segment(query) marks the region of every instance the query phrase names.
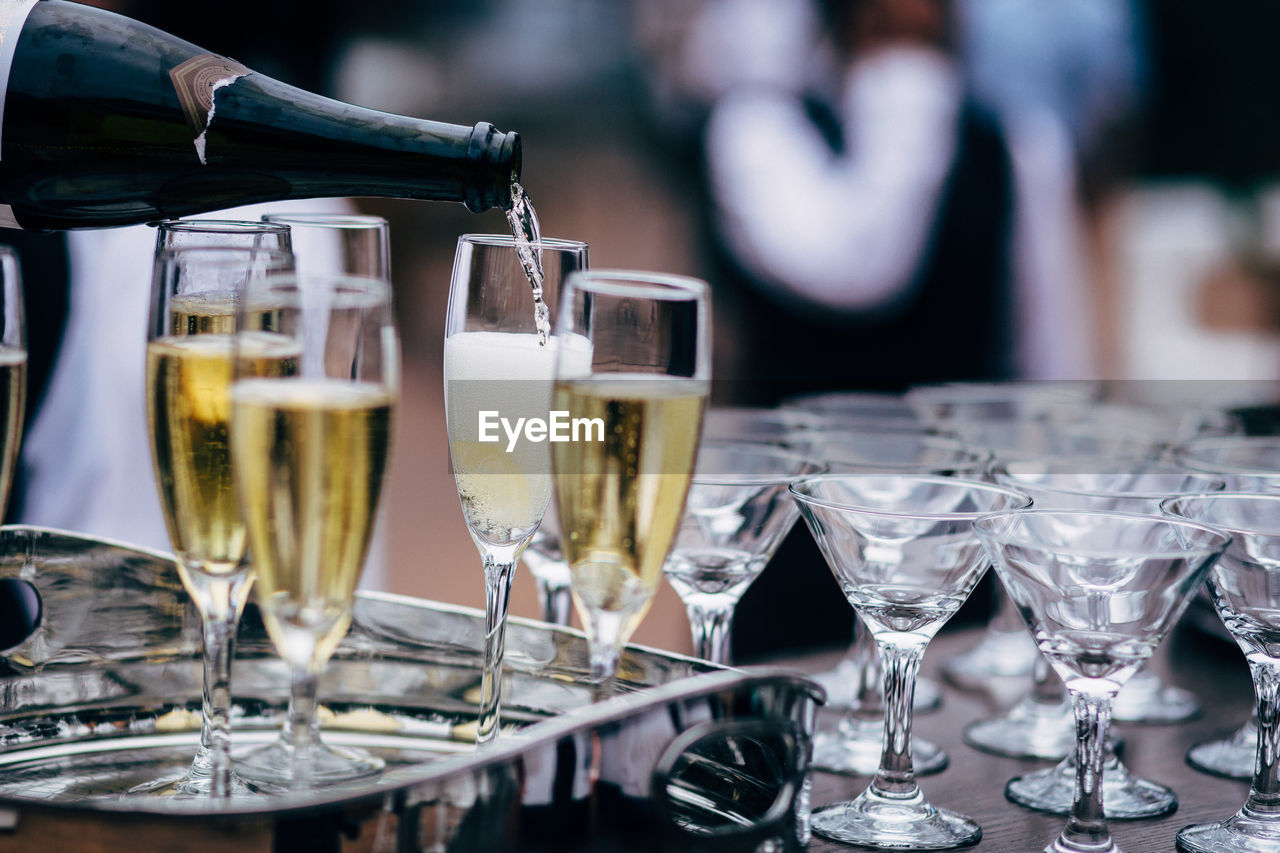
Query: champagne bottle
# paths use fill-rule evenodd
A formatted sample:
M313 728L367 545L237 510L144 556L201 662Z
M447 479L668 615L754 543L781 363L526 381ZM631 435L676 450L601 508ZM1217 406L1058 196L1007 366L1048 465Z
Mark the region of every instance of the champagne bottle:
M154 221L250 203L317 197L380 196L463 202L471 211L511 207L511 185L518 179L521 163L521 139L483 122L470 127L403 117L352 106L284 84L159 30L117 14L63 0L0 0L0 226L39 230L103 227Z

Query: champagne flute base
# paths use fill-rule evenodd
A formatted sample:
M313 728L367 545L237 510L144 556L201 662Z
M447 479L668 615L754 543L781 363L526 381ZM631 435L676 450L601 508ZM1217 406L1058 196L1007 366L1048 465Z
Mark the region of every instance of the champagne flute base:
M319 741L310 750L310 762L309 785L313 787L331 786L376 775L385 769L385 761L357 748L331 746ZM271 743L235 756L235 772L246 782L254 787L269 791L290 790L294 781L294 747L281 738Z
M1103 772L1103 802L1107 819L1139 819L1171 813L1177 806L1176 796L1172 790L1162 785L1133 776L1123 764L1111 753L1106 760ZM1074 758L1070 757L1054 767L1013 778L1007 783L1005 794L1010 801L1031 809L1061 815L1069 815L1074 801L1076 772Z
M814 737L813 767L818 770L847 775L873 776L878 772L883 752L884 722L879 720L864 720L845 718L835 732L821 732ZM941 772L949 765L949 756L941 746L913 735L911 744L913 768L915 775L926 775Z
M931 806L917 787L912 794L902 797L890 797L870 788L854 800L823 807L813 813L812 830L822 837L849 844L878 849L897 850L945 850L974 844L981 839L981 827L967 816Z
M1194 769L1212 775L1235 779L1248 780L1252 777L1257 753L1258 730L1255 721L1251 718L1228 738L1202 742L1191 747L1186 754L1186 763Z
M1176 839L1176 849L1185 853L1275 853L1280 835L1280 819L1260 817L1254 814L1246 807L1227 820L1215 823L1189 825L1178 832Z
M179 778L157 779L130 788L126 793L125 797L140 796L162 797L176 799L209 798L214 796L214 783L211 764L211 751L202 747L185 775ZM261 795L233 770L230 775L229 788L225 796L232 799L258 799Z

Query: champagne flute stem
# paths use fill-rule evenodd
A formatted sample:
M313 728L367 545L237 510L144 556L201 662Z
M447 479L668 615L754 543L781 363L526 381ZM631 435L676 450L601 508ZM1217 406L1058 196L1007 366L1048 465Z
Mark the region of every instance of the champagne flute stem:
M230 749L231 731L230 714L232 701L231 686L231 672L237 628L247 596L249 577L246 571L231 577L217 577L208 575L196 569L188 569L189 575L198 582L194 586L198 594L194 596L201 619L203 650L202 716L200 745L189 773L189 778L208 777L211 797L227 798L232 794L233 776Z
M572 599L571 586L566 584L552 584L543 579L535 577L540 606L544 621L554 625L569 626L572 607Z
M1107 733L1116 686L1103 680L1083 680L1074 683L1070 691L1076 722L1076 778L1074 799L1066 826L1053 846L1055 850L1088 852L1110 849L1111 840L1103 809L1103 782L1105 762L1108 756Z
M733 602L723 602L718 600L700 601L695 598L688 602L686 608L693 634L695 656L726 666L730 664L730 646L732 622L734 610Z
M499 731L503 659L505 647L505 634L510 592L515 566L514 562L496 562L490 555L486 555L484 564L486 601L484 657L477 731L477 746L484 746L495 741Z
M287 720L285 726L292 757L290 788L294 790L305 790L310 787L314 761L314 751L318 738L318 719L317 714L318 676L308 666L296 666L293 674Z
M1258 749L1251 789L1244 810L1259 816L1272 817L1280 813L1280 729L1280 661L1269 659L1259 660L1254 658L1250 660L1257 702L1258 736Z
M895 799L914 797L918 790L913 767L911 751L912 712L915 684L926 642L922 642L911 635L886 634L876 639L884 678L884 707L885 733L880 767L871 785L872 790L879 795Z

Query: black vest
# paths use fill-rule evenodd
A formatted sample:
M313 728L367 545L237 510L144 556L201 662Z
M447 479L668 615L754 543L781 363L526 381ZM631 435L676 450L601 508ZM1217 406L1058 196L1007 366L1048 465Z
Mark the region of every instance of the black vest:
M835 389L901 390L916 383L958 380L998 380L1013 376L1009 249L1012 214L1012 173L1007 150L994 119L970 104L963 109L955 160L947 178L924 256L909 293L891 312L865 316L797 310L771 299L722 258L720 279L713 279L714 301L735 300L728 309L742 318L737 349L745 355L736 376L716 381L717 402L771 406L786 396L804 391ZM802 519L785 539L764 572L746 592L735 610L734 659L743 661L787 647L800 648L849 642L853 613ZM817 119L835 150L839 150L838 125Z

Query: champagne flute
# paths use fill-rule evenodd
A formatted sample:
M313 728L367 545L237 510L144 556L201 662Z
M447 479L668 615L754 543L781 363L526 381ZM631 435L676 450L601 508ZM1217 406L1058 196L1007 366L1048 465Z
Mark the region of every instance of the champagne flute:
M388 283L374 278L328 274L271 276L252 284L241 301L236 330L236 378L232 390L231 456L235 488L257 574L256 599L272 643L292 671L289 790L301 790L374 772L383 766L381 759L348 757L334 766L328 761L334 750L316 749L314 720L319 676L351 623L355 589L367 556L389 454L393 410L398 399L399 347ZM253 362L262 350L289 353L292 370L264 377Z
M533 290L512 236L470 234L458 238L447 312L444 357L445 400L451 459L464 519L483 560L486 597L486 632L476 739L479 746L492 742L498 736L505 627L514 566L539 525L551 495L550 456L543 440L520 434L519 422L546 421L550 407L553 372L563 337L542 337L547 323L542 315L559 305L560 285L566 275L587 265L587 245L576 241L541 239L543 279L538 293ZM580 347L571 354L581 364L587 352ZM504 432L503 423L516 433Z
M375 278L390 283L389 225L386 219L378 216L341 213L320 213L278 212L263 214L259 227L286 229L293 245L298 274L305 276L317 273L346 274ZM286 785L291 775L294 736L291 721L301 718L296 705L307 697L291 695L289 708L279 735L274 741L236 755L236 771L248 781L270 787ZM383 763L362 750L349 747L332 747L321 740L318 715L311 715L313 728L310 734L313 782L327 784L367 776L382 769ZM376 524L371 553L378 554L382 540Z
M233 341L237 296L253 278L293 269L293 255L274 249L191 245L157 250L154 269L146 364L148 419L156 480L179 575L201 618L204 674L200 747L186 775L177 781L158 780L134 790L180 796L210 795L221 798L248 791L232 772L230 753L230 680L236 630L252 581L245 555L245 534L232 491L229 437ZM287 359L266 352L254 362L257 369L267 373L289 370Z
M6 512L20 445L24 419L27 378L27 359L24 302L19 264L16 254L9 247L0 247L0 519Z
M551 446L563 547L570 567L574 604L587 633L590 650L590 677L602 697L611 691L622 647L649 608L680 524L694 467L709 384L709 290L705 282L687 277L644 272L600 270L574 273L566 283L556 329L563 342L557 359L554 405L580 433Z

